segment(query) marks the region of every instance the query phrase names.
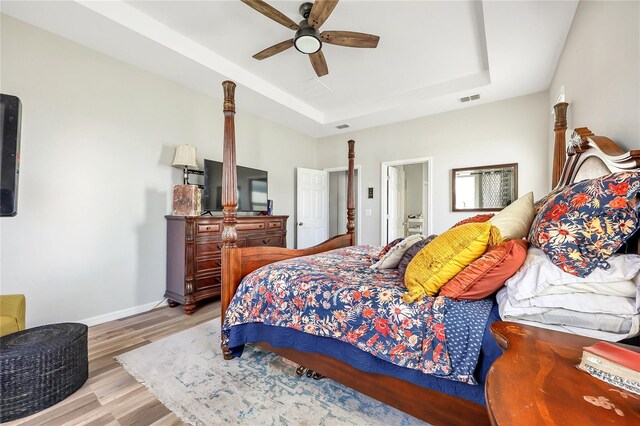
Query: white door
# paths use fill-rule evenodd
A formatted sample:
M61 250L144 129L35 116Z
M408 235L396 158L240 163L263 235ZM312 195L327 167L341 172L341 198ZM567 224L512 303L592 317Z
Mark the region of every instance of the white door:
M297 248L300 249L310 247L318 244L326 240L328 233L328 172L319 170L301 168L297 168L297 210L296 208Z
M397 185L397 169L394 167L388 167L387 170L387 225L387 233L386 244L396 239L396 229L395 224L397 220L396 218L397 192L395 189Z
M396 238L406 236L406 231L405 227L406 223L405 217L406 205L406 182L404 169L398 169L398 176L396 184L397 197L396 214Z
M387 244L397 238L405 236L405 223L404 219L405 205L405 190L404 192L405 183L404 170L389 165L388 170L388 186L387 190L388 194L387 201Z

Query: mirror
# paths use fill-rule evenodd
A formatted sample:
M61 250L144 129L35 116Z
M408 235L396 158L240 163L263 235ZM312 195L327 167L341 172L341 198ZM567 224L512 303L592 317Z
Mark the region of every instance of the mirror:
M517 163L452 169L452 211L500 211L517 199Z

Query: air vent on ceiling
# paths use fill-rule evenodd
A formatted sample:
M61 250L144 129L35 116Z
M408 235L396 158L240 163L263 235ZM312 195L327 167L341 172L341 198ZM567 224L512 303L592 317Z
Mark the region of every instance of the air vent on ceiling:
M338 129L345 129L351 127L347 124L342 124L335 127Z
M463 103L480 99L480 95L478 94L474 94L474 95L458 98L459 102Z
M307 100L315 100L332 93L332 90L325 84L321 82L315 78L313 78L293 85L288 89L290 90L301 98Z

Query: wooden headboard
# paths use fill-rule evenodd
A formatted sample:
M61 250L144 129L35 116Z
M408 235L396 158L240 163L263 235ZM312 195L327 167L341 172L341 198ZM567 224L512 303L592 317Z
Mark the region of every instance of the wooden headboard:
M553 172L553 184L556 189L583 180L595 178L619 171L640 171L640 150L625 151L609 138L602 136L597 136L586 127L576 128L572 133L567 144L567 125L566 114L569 103L559 103L554 106L555 116L555 138ZM623 249L624 253L640 253L640 232L636 232Z

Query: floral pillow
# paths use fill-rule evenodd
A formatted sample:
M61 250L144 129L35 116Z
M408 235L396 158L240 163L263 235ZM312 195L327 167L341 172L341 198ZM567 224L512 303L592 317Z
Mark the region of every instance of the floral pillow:
M393 247L375 263L369 268L374 269L397 269L398 264L405 252L413 246L413 245L426 238L426 236L419 234L415 234L407 237Z
M377 262L388 253L391 249L404 240L404 239L405 238L401 237L392 241L386 245L384 247L378 254L377 256L372 257L372 262L375 263Z
M551 192L539 200L534 203L534 210L536 215L537 215L549 199L554 197L558 194L571 188L578 183L574 183L560 187L557 187L551 190Z
M581 277L587 276L596 268L608 269L609 265L606 260L632 235L638 226L639 207L638 200L640 189L640 172L618 172L595 179L580 182L549 198L536 217L530 231L529 239L532 245L541 248L549 259L557 266L567 273Z

